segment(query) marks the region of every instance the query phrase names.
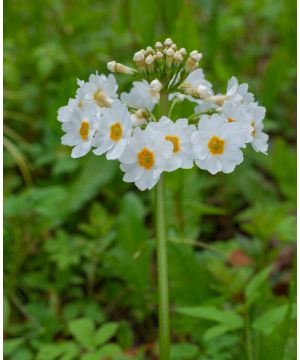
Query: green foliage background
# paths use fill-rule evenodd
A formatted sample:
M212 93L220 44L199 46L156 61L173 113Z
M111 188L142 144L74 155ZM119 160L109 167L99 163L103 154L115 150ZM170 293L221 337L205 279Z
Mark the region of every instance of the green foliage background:
M76 77L86 80L92 71L106 72L106 62L113 59L129 64L134 51L170 36L180 46L199 49L204 55L201 65L217 91L223 92L228 78L235 74L241 82L247 82L261 104L267 108L266 130L271 138L268 157L247 148L244 163L232 174L211 175L196 168L167 175L167 208L169 235L169 256L172 323L172 359L231 360L296 359L295 330L295 281L294 262L296 231L295 207L296 203L295 103L296 99L296 2L292 0L226 0L175 0L45 1L7 0L4 4L4 158L5 202L4 206L5 296L4 302L5 328L5 358L14 360L129 359L157 359L157 318L154 227L152 214L153 192L140 192L131 185L122 182L117 162L89 155L79 160L70 159L70 149L60 144L62 132L56 117L58 109L76 92ZM130 79L119 75L120 90L128 89Z

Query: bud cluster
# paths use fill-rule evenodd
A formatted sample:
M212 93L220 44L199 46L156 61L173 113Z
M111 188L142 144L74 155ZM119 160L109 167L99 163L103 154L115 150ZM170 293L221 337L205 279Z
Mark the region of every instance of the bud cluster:
M163 43L159 42L156 42L154 48L149 46L136 52L133 57L133 61L138 69L136 70L127 67L114 61L108 63L107 67L110 71L136 75L139 78L144 79L150 82L155 79L159 80L163 87L161 90L171 92L177 90L178 86L183 82L190 73L199 67L199 62L202 58L202 54L195 50L188 54L185 48L178 49L176 44L168 37Z

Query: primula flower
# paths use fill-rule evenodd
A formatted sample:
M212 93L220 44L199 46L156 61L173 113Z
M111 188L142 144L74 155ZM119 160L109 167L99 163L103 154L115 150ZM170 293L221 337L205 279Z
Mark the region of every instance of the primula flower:
M151 189L158 181L162 172L169 168L170 161L173 154L173 145L170 141L166 141L160 137L158 137L156 132L152 128L148 126L144 131L139 128L134 129L134 131L123 154L119 159L121 163L120 169L125 172L123 180L127 182L135 182L135 185L141 190Z
M229 173L233 171L236 165L240 164L243 160L243 154L240 148L244 146L243 136L240 136L241 129L235 125L228 123L227 119L221 115L215 114L211 116L206 116L201 119L198 126L198 130L192 134L191 139L195 153L195 162L201 169L208 170L210 173L215 174L221 171L225 173Z
M164 115L158 122L153 122L149 123L148 127L154 130L163 141L167 141L172 143L173 147L172 161L169 161L169 165L167 171L173 171L179 168L190 169L193 165L193 152L191 140L191 135L197 128L193 125L189 125L187 119L179 119L174 122Z
M127 107L118 100L115 100L112 104L111 108L106 108L102 110L102 114L100 120L98 130L96 134L92 145L97 148L93 151L95 155L100 155L106 153L107 160L118 159L122 155L130 137L132 128L130 115L128 111Z
M268 146L268 135L262 131L264 126L263 124L263 120L265 116L266 110L263 106L259 106L255 103L250 103L246 108L252 119L251 125L252 127L252 135L253 139L251 143L251 144L255 151L260 152L267 154Z
M94 104L86 104L80 108L74 109L72 113L72 119L69 121L63 123L62 128L66 133L62 138L62 144L71 146L75 146L72 151L71 156L75 158L81 157L87 154L91 148L92 144L93 138L97 130L98 124L98 117L96 109Z
M65 106L59 108L58 111L58 120L63 123L67 122L72 120L72 114L74 110L80 108L85 104L87 103L83 89L81 87L77 90L75 99L69 99L68 104Z
M159 93L161 86L155 82L152 86L145 80L141 81L137 81L133 82L133 87L129 93L123 92L121 95L121 100L125 103L130 107L137 109L146 109L152 111L154 107L158 102L160 97Z
M240 136L243 136L243 141L245 144L253 140L253 133L252 118L251 114L247 111L247 107L243 106L236 106L231 102L225 103L220 112L227 120L227 122L235 126L239 127L240 131Z
M82 89L84 93L84 98L89 101L95 103L100 107L110 107L114 99L118 97L116 92L118 88L115 78L111 73L107 78L105 75L100 75L96 74L91 74L88 82L86 82L82 85Z
M226 100L224 101L231 101L241 103L248 103L248 104L254 101L254 96L252 93L248 92L248 84L245 83L239 84L237 79L235 77L231 77L228 82L226 93Z
M121 93L119 101L118 88L114 75L106 76L98 73L90 75L88 81L77 80L78 87L75 98L71 98L66 106L61 107L58 111L58 119L62 124L62 128L66 133L62 138L62 143L74 147L71 156L76 157L84 156L93 146L95 155L105 154L108 160L118 159L121 163L121 169L125 172L124 181L134 182L140 190L151 189L158 181L162 172L169 172L181 168L188 169L192 167L194 162L202 169L207 170L212 174L219 172L230 173L243 159L242 149L250 142L254 150L266 154L268 147L268 135L263 132L263 120L265 116L265 108L259 105L245 83L240 84L234 76L229 79L225 94L214 95L212 84L206 80L203 70L198 66L203 54L194 49L189 54L185 48L179 48L169 37L163 42L156 42L154 47L149 46L136 52L133 57L136 68L129 67L112 60L106 65L109 71L133 77L132 87L129 92ZM186 118L181 118L177 111L178 101L186 100L195 104L194 112Z

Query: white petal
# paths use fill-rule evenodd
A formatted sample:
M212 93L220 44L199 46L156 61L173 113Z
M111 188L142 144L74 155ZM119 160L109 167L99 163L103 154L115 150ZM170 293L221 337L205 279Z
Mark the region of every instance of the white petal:
M123 179L126 182L134 182L140 179L143 174L144 170L143 168L137 165L129 165ZM123 166L123 168L122 171L124 168Z
M74 147L72 151L71 156L73 158L78 158L83 156L87 154L91 148L91 143L89 142L84 142L86 143L81 143Z
M113 160L117 159L122 155L127 144L127 141L125 140L121 140L116 144L107 152L106 157L109 160Z

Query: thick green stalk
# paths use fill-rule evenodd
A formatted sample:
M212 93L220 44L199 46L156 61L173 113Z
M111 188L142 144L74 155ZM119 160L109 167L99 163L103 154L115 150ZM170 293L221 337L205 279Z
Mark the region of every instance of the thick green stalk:
M156 200L156 226L157 248L158 291L159 313L159 360L169 360L170 344L169 306L168 272L167 254L166 223L165 213L166 215L165 204L165 191L164 174L162 174L156 188L155 196ZM167 94L161 94L160 103L160 116L168 114L168 98Z

